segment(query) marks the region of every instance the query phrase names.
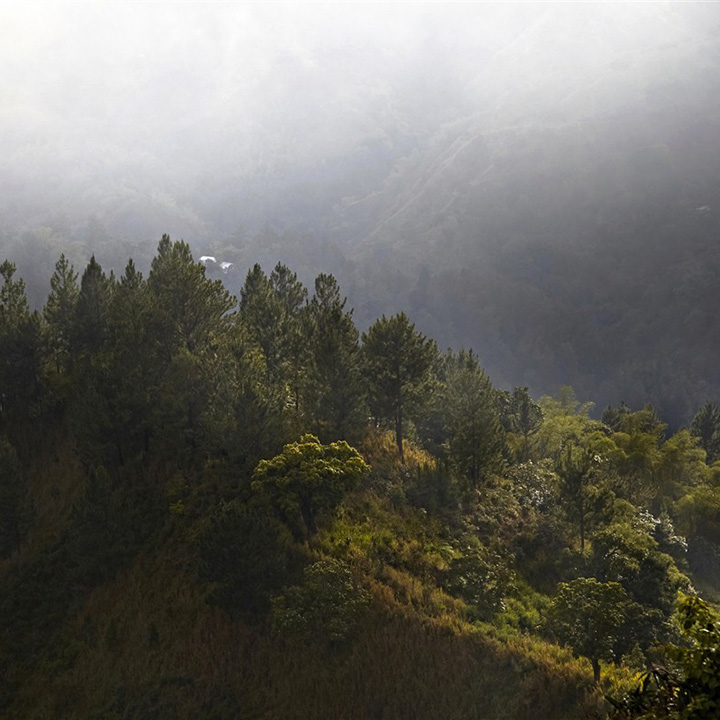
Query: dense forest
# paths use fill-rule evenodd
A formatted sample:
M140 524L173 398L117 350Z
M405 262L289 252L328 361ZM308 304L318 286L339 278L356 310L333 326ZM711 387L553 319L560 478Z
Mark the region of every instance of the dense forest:
M442 350L402 312L379 317L361 333L335 276L320 273L309 291L289 266L251 267L235 298L216 277L215 261L196 262L188 245L164 235L145 273L130 260L119 273L103 271L100 254L77 271L64 255L57 260L40 307L31 309L24 282L10 259L0 265L0 626L1 714L9 718L278 718L499 718L715 718L719 712L718 673L720 574L720 408L701 402L688 425L671 429L652 405L597 408L566 385L554 396L533 397L525 385L503 391L493 386L473 350Z

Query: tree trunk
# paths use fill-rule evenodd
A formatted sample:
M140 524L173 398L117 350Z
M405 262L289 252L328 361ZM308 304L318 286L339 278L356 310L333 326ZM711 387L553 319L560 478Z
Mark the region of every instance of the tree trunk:
M594 657L590 658L593 670L593 674L594 680L595 685L598 685L600 681L600 665L598 659Z
M396 442L398 446L400 461L404 465L403 439L402 422L402 407L403 406L399 405L396 414Z
M317 527L314 510L313 509L310 500L301 501L301 513L305 527L308 536L314 536L317 532Z

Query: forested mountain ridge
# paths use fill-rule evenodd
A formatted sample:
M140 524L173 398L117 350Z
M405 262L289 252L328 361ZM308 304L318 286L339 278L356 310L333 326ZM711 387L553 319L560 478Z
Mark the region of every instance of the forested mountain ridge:
M710 402L700 408L690 428L671 433L652 407L610 406L597 421L569 388L535 401L523 386L510 392L494 389L472 351L443 352L402 313L381 317L360 334L334 276L319 274L311 295L290 268L278 263L269 274L255 264L235 298L194 259L187 244L163 236L146 277L129 260L120 276L107 274L94 256L79 274L63 255L57 260L42 313L29 310L23 282L9 260L0 265L0 574L2 711L7 717L128 718L242 717L253 718L554 718L605 717L610 707L602 693L619 698L615 717L643 717L637 708L678 703L663 688L677 688L686 702L704 702L713 718L716 690L695 667L720 641L714 628L720 558L720 410ZM685 634L692 653L676 648L679 665L650 692L620 700L640 670ZM676 625L673 614L678 600L684 623Z
M302 13L224 8L218 15L188 8L196 32L189 44L170 30L182 22L168 8L142 10L165 27L162 38L118 6L103 15L90 7L59 15L58 38L97 21L97 34L58 57L50 29L25 48L21 23L7 45L6 108L2 115L0 245L24 275L33 307L43 305L46 279L61 251L79 267L94 253L119 275L129 254L146 272L161 232L186 238L197 255L212 255L236 265L221 277L236 295L251 265L290 264L307 284L320 272L333 272L351 297L358 326L365 329L380 315L405 310L444 347L474 346L493 380L507 389L522 382L541 395L568 383L603 406L623 400L636 407L651 401L675 427L688 423L704 398L718 399L715 294L720 197L718 10L714 3L543 4L426 10L406 18L396 9L381 24L371 15L304 17ZM91 68L86 61L103 42L113 49ZM327 34L298 33L304 23L317 24ZM143 120L139 128L129 121L132 107ZM84 88L105 86L113 92L84 93ZM11 83L12 74L29 78L22 86Z

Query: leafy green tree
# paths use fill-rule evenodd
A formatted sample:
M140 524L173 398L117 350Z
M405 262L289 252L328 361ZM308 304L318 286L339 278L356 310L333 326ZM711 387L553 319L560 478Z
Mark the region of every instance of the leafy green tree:
M647 405L642 410L632 411L626 406L621 406L613 424L612 445L607 454L616 477L615 490L625 498L638 505L650 505L658 495L659 483L659 472L663 462L663 457L660 449L667 427L660 419L652 405Z
M619 633L624 625L632 604L622 586L615 582L604 583L592 578L580 577L568 583L560 583L548 617L548 627L558 640L571 646L576 654L587 657L592 664L594 679L597 684L600 679L600 660L613 660L614 648Z
M678 604L677 622L684 639L684 644L667 646L665 650L668 666L656 666L642 676L636 688L622 698L609 698L614 707L611 717L615 720L714 720L720 716L720 622L717 611L706 602L696 596L682 596Z
M333 512L345 494L371 469L358 452L344 441L339 441L323 446L316 437L308 434L301 437L299 441L286 445L282 453L269 460L261 460L253 474L252 487L260 501L269 504L279 516L289 525L296 537L305 537L316 533L318 516Z
M652 525L643 527L636 519L634 523L617 521L593 534L591 564L598 578L604 581L614 581L622 584L629 596L647 608L658 608L667 619L675 606L678 590L688 590L689 580L680 573L672 557L660 551L657 542L650 533Z
M597 472L600 458L592 447L568 440L555 460L555 470L560 480L560 497L571 520L577 525L579 536L581 554L585 549L586 536L595 516L611 498L597 483Z
M657 437L659 441L663 439L668 426L663 423L654 407L650 403L640 410L628 413L623 413L619 423L618 431L630 434L643 433L653 435Z
M559 391L556 397L544 396L538 401L543 416L543 420L533 437L533 451L543 457L557 457L560 452L564 450L569 443L584 444L585 439L597 432L601 432L603 428L602 424L590 418L589 414L593 407L593 402L580 403L571 387L565 385Z
M666 440L660 447L660 461L657 470L655 507L661 503L663 498L675 500L683 495L687 488L703 484L709 479L710 473L705 463L706 453L700 446L699 439L691 434L689 430L682 429Z
M502 606L503 599L511 589L511 574L502 556L482 545L474 536L466 537L459 548L456 556L452 558L442 578L443 586L447 591L464 599L472 607L472 613L477 619L490 620Z
M498 471L502 468L505 445L505 434L501 425L498 410L497 395L473 353L462 351L453 361L446 380L444 399L450 456L473 486L477 486L479 482L487 473Z
M284 593L273 600L273 626L276 632L292 637L321 644L329 647L336 646L348 638L362 610L369 603L369 595L355 584L349 566L341 560L326 558L318 561L307 567L301 584L287 589Z
M417 331L403 312L390 318L383 316L372 325L362 336L363 361L371 412L379 419L389 419L394 423L395 435L401 462L404 462L403 440L405 419L418 414L432 392L434 378L433 369L438 352L436 344Z
M48 341L50 353L54 360L56 370L59 374L69 363L72 343L74 321L79 292L77 280L78 276L64 254L61 254L50 281L51 291L43 311L48 330Z
M320 274L315 281L315 291L308 308L310 360L307 377L306 402L319 434L326 434L333 438L346 438L358 430L366 421L364 394L360 366L359 334L352 319L352 311L345 311L346 298L341 298L339 286L332 275Z
M720 459L720 409L714 403L708 402L698 411L693 420L689 431L695 436L699 438L700 446L706 451L708 464Z
M659 444L659 438L655 433L637 432L629 433L622 431L617 431L611 437L613 446L607 454L617 479L615 486L617 492L627 499L636 504L642 505L651 503L657 489L656 475L662 460Z
M690 489L675 505L678 530L687 538L687 559L694 576L703 582L717 588L717 583L720 576L720 490L716 487L701 486Z

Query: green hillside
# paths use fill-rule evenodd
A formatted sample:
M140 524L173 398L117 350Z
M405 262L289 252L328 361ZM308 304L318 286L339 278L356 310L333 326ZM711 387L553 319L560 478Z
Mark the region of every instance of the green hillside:
M107 275L94 257L79 276L63 256L56 264L42 313L29 311L24 284L9 261L0 266L0 554L2 717L29 718L603 718L611 707L604 694L619 697L633 685L633 677L682 637L673 617L678 596L719 597L720 411L709 402L699 411L691 427L671 434L653 408L608 407L599 422L569 388L535 401L522 386L510 392L496 390L471 351L442 353L403 313L378 319L360 336L335 278L320 274L310 295L292 270L280 263L268 274L255 265L235 299L194 260L187 245L163 236L146 278L129 262L121 276Z

